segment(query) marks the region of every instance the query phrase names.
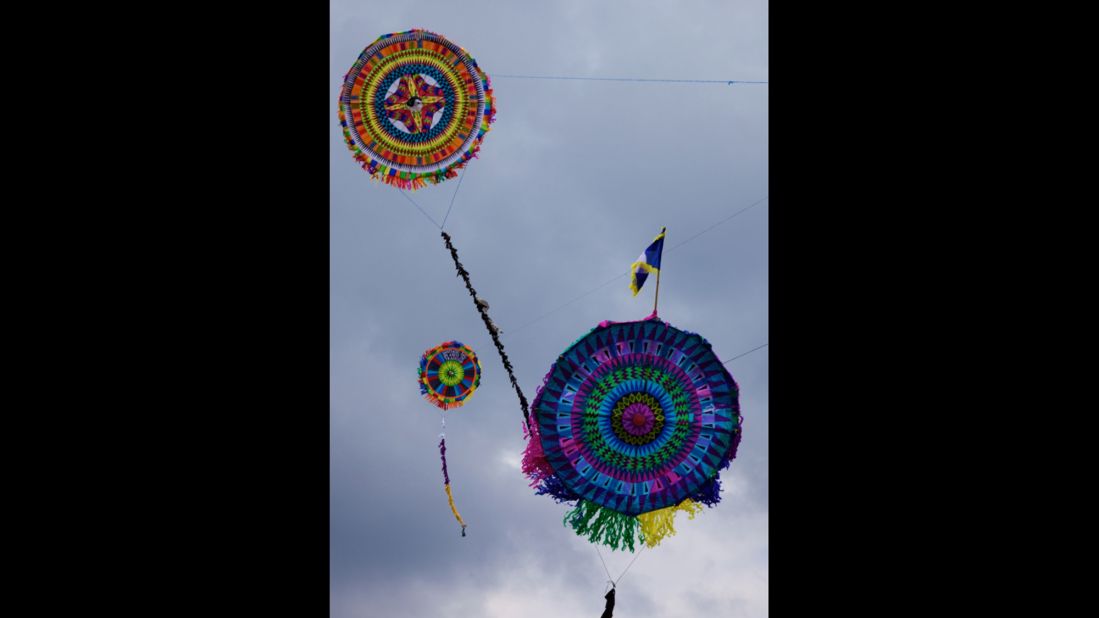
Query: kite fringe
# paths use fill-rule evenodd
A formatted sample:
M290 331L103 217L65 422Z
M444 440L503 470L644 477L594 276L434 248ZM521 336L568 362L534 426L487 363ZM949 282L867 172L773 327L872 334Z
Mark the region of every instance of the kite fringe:
M425 387L421 381L420 384L421 393L425 400L438 407L444 410L448 410L458 408L464 405L465 401L446 401L442 399Z
M569 490L557 476L551 476L542 480L536 491L536 495L549 495L557 504L564 503L573 504L580 499L580 496Z
M423 395L426 401L444 410L448 410L458 408L464 405L464 401L454 402L448 402L442 400L433 394L429 393Z
M549 495L558 503L574 503L581 498L566 487L564 483L557 477L544 453L541 443L537 422L522 427L527 443L522 455L521 470L529 481L529 486L536 489L536 495ZM553 371L552 366L550 372L546 374L541 385L536 392L533 407L537 408L543 390Z
M521 465L522 472L529 480L529 486L533 488L541 484L546 479L555 475L546 458L536 429L528 431L524 428L527 440L527 444L523 454Z
M479 144L470 149L461 159L444 168L425 174L408 172L390 173L390 168L371 158L361 151L354 143L347 128L341 111L341 123L344 127L343 131L345 141L353 153L353 157L360 165L366 171L370 174L371 179L404 190L414 191L425 187L429 184L436 185L448 179L457 177L458 171L464 168L471 159L478 158ZM481 135L489 131L487 123L483 125Z
M621 513L601 506L582 498L575 507L566 513L563 524L572 527L576 533L594 543L600 543L609 547L613 550L627 549L631 552L635 551L637 541L644 541L639 535L640 524L637 517Z
M676 513L680 511L687 512L692 520L703 509L702 505L695 502L688 497L677 505L641 514L637 516L640 526L640 533L643 541L647 547L652 548L660 544L663 539L676 534L674 523Z
M541 444L540 435L537 423L531 423L529 427L524 423L523 428L524 437L527 441L523 454L521 468L522 472L530 481L529 486L533 488L543 484L545 480L555 476L553 469L546 458ZM541 397L542 391L552 372L552 367L550 373L547 373L543 381L543 385L539 387L534 399L533 407L537 408Z
M603 544L613 550L626 549L633 553L638 545L642 544L650 548L656 547L665 539L676 534L675 519L677 513L685 512L692 521L704 509L702 504L687 497L679 504L634 516L621 513L584 499L579 499L576 505L566 513L563 521L564 525L570 527L580 536L587 538L590 542Z
M721 485L720 478L715 476L700 487L692 497L693 501L704 505L711 508L717 505L721 500L720 494L721 490Z

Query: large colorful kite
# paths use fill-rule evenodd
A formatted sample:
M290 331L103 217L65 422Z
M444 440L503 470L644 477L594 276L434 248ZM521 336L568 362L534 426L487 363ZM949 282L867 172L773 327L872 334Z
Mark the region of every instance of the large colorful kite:
M373 178L403 189L413 190L451 178L476 155L495 115L495 106L489 78L465 50L438 34L420 29L383 35L365 49L346 75L339 99L339 117L346 142L354 157Z
M714 506L720 499L719 472L729 466L742 436L737 384L702 336L677 329L654 315L634 322L603 322L564 351L550 369L532 404L532 422L522 466L536 493L576 505L566 514L565 523L590 541L633 551L638 540L651 548L674 532L674 513L686 510L692 519L704 506Z

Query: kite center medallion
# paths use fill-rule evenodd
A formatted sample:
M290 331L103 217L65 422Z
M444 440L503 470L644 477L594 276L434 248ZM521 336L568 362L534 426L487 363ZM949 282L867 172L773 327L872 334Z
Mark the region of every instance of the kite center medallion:
M444 362L439 371L439 378L441 382L447 386L454 386L460 383L464 377L464 370L459 362L451 360Z
M391 127L407 135L424 133L438 125L443 116L448 99L453 101L453 93L442 87L429 73L414 73L400 76L387 88L383 102L383 108Z
M663 430L665 416L664 411L659 401L651 395L641 392L635 392L621 398L612 406L611 425L615 435L625 443L639 446L652 443Z

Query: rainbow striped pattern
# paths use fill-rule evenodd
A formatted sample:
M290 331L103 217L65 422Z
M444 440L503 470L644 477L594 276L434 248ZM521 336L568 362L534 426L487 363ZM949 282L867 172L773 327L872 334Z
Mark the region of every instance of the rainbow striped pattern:
M438 34L420 29L383 35L364 50L345 77L339 99L339 117L345 140L354 157L373 178L403 189L414 190L452 178L476 155L495 116L495 104L489 78L466 51Z
M461 407L480 385L481 366L474 352L459 341L447 341L426 351L419 362L418 381L422 395L431 403L444 410Z

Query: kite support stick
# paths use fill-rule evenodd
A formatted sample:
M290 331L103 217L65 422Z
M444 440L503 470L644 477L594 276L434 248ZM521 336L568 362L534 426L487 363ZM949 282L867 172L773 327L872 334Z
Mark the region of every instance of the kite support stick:
M656 289L655 292L653 317L657 317L657 308L659 295L660 277L662 268L657 271Z
M656 287L654 299L654 309L651 317L653 318L657 317L657 309L659 294L660 279L662 268L658 269L657 268ZM666 227L662 227L661 234L666 236Z

